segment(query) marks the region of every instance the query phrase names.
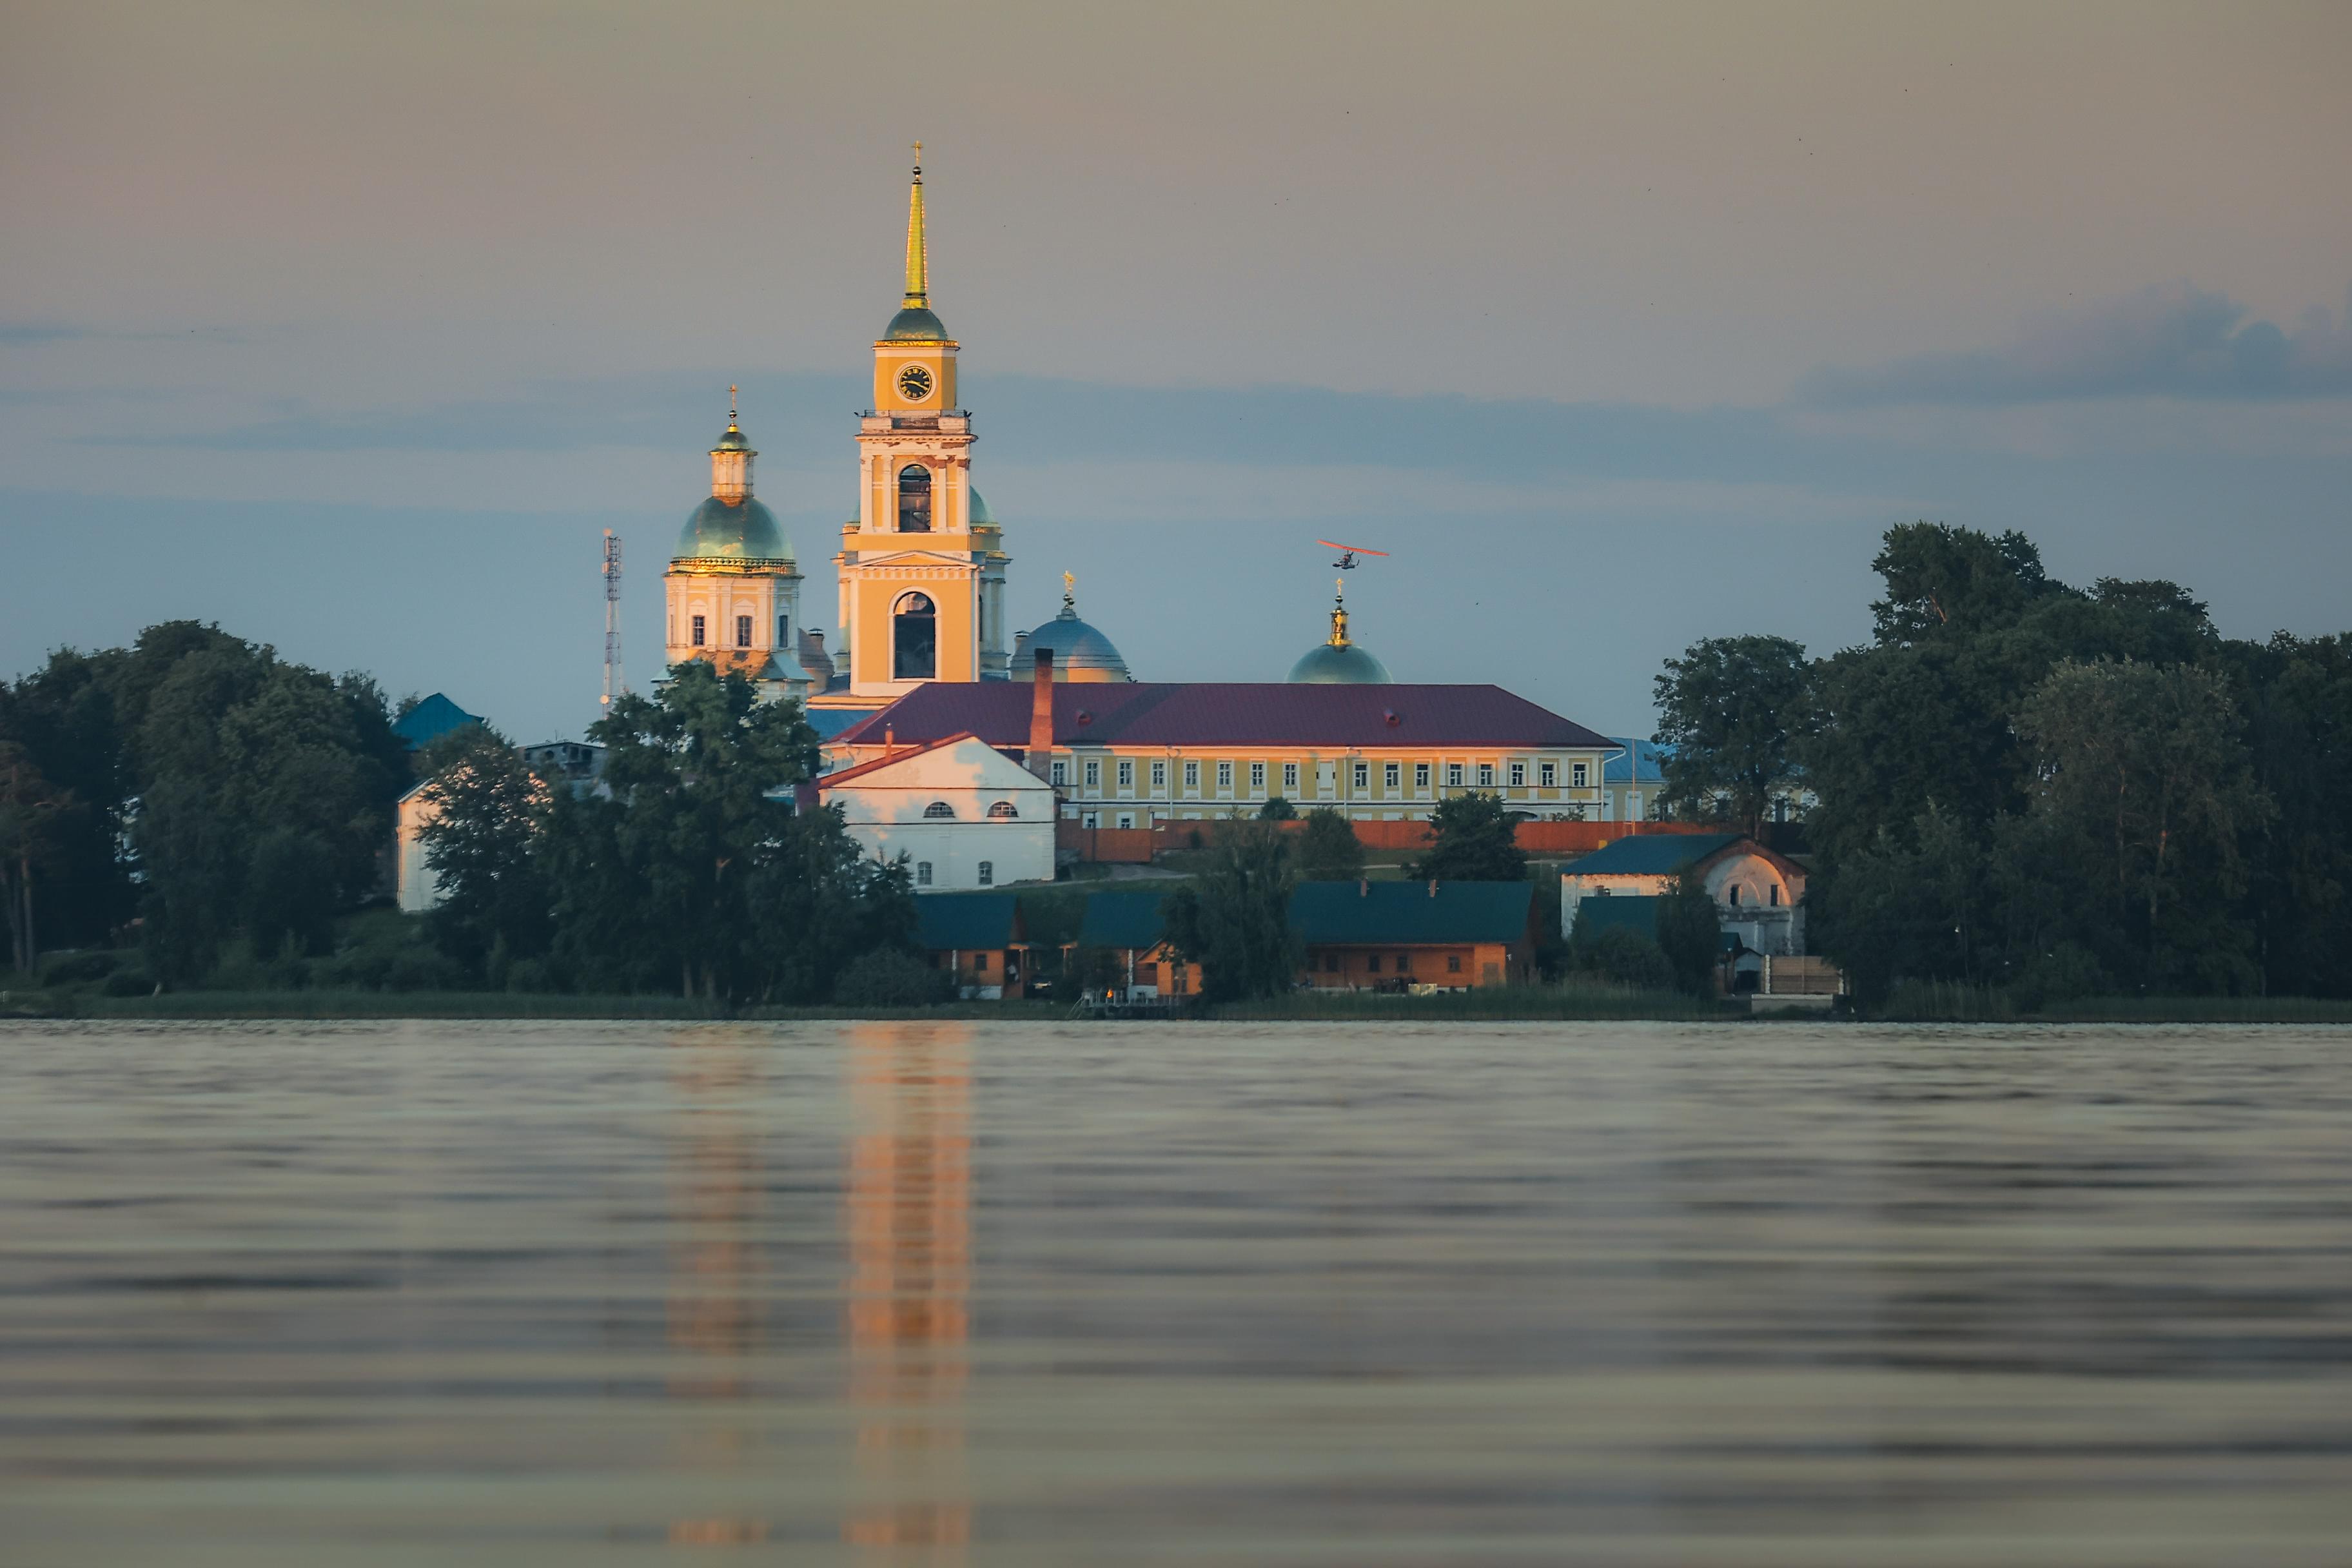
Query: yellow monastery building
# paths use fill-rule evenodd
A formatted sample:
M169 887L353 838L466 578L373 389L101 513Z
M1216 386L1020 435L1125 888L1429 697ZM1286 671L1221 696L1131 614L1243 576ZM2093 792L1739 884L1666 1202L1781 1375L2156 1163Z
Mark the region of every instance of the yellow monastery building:
M836 769L872 763L902 749L976 735L1052 784L1062 817L1109 828L1254 809L1271 796L1334 806L1358 818L1420 818L1448 795L1489 790L1526 816L1604 816L1603 761L1622 749L1604 737L1491 685L1405 685L1350 637L1345 602L1335 597L1327 637L1298 659L1282 683L1138 683L1110 637L1079 617L1067 574L1060 613L1038 627L1007 637L1003 532L971 480L972 416L958 399L958 344L931 306L920 165L910 184L902 304L873 347L872 406L858 416L858 515L842 525L838 552L838 646L800 623L795 555L773 516L752 494L753 451L734 416L711 453L712 493L689 516L666 574L668 662L701 658L751 679L765 697L803 701Z

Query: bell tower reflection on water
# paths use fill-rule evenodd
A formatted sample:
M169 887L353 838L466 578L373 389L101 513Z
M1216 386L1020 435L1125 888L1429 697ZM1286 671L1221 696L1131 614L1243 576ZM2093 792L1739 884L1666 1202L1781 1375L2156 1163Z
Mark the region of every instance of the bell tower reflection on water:
M847 1070L854 1128L845 1186L844 1221L849 1257L845 1319L850 1403L856 1414L855 1496L843 1525L845 1542L889 1552L888 1562L961 1563L971 1532L961 1404L968 1375L971 1256L970 1030L959 1026L877 1025L851 1028Z

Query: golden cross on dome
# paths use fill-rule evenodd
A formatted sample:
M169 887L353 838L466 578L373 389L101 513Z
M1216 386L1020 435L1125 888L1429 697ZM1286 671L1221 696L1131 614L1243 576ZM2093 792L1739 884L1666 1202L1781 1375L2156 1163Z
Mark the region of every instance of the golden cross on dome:
M738 387L730 383L730 426L737 423L738 417L737 405L738 401Z
M1062 574L1065 584L1066 598L1069 597L1074 594L1075 581L1074 574L1066 571Z

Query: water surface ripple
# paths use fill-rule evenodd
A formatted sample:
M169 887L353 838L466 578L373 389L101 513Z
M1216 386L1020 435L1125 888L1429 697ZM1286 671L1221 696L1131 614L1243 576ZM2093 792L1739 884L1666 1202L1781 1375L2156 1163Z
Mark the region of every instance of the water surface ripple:
M1498 1026L395 1024L0 1024L0 1561L11 1564L631 1563L704 1552L809 1564L2342 1563L2352 1560L2352 1030L1503 1025Z

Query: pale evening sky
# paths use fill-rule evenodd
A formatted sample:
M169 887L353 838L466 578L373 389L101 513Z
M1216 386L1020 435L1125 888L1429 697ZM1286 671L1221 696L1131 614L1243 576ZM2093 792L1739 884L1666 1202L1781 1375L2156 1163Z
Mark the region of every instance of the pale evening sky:
M579 731L593 714L601 653L600 531L625 538L631 677L659 674L660 570L739 381L761 483L802 556L807 619L832 626L831 548L853 501L852 438L873 339L896 306L908 142L925 141L934 302L962 347L978 484L1005 527L1016 626L1051 615L1064 568L1141 679L1276 679L1320 634L1331 574L1318 533L1393 550L1351 581L1356 632L1404 680L1496 680L1596 729L1646 731L1657 664L1698 635L1771 630L1827 652L1864 634L1873 539L1915 516L2031 533L2062 577L2171 575L2208 599L2228 634L2341 631L2352 538L2352 6L2323 5L845 6L544 4L0 5L0 677L173 616L214 620L312 665L370 669L394 692L442 690L525 740Z

